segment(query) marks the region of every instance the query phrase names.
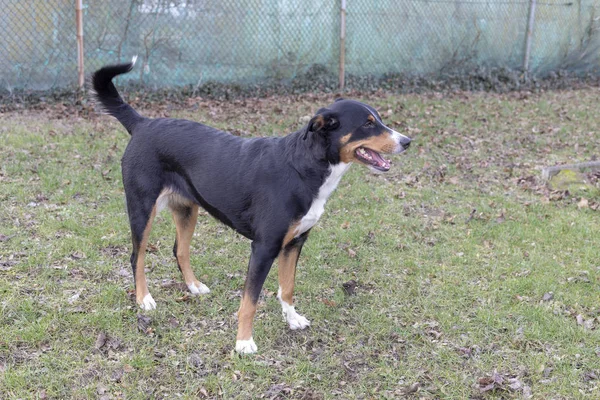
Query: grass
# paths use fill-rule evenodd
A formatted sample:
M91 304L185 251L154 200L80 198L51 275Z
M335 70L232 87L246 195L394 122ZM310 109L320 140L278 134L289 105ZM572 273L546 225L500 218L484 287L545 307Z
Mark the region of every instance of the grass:
M597 90L530 94L405 95L366 96L361 99L379 108L386 122L415 138L410 151L397 158L389 174L376 176L359 166L353 166L327 204L326 211L304 248L297 275L296 306L313 323L307 331L291 332L283 322L275 293L277 287L275 270L267 280L255 322L256 355L242 358L233 353L237 310L249 253L249 242L205 215L200 216L192 248L192 263L197 274L212 290L208 296L191 298L180 287L181 277L172 256L174 226L167 212L157 216L147 260L149 286L159 308L145 314L135 306L129 261L130 241L118 162L129 137L110 117L81 117L60 108L0 114L0 398L323 398L531 398L547 399L598 398L600 369L599 300L600 259L598 189L588 187L571 194L549 192L537 179L541 166L590 160L600 148ZM160 105L147 106L145 114L193 118L242 135L276 135L298 129L302 117L333 100L322 95L225 103L191 100L188 108L172 110ZM347 295L342 286L353 279L357 285L353 295ZM577 207L583 197L590 206Z

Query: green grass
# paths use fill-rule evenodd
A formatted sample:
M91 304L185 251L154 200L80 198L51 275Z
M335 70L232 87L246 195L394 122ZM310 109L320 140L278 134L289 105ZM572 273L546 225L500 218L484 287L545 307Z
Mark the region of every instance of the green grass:
M599 190L590 188L563 198L547 190L537 179L542 166L591 160L600 150L597 90L529 95L464 94L449 96L370 96L362 99L379 108L385 122L415 138L410 151L396 158L389 174L374 176L360 166L353 166L327 204L324 215L303 250L296 279L296 306L313 323L307 331L291 332L283 322L275 293L277 287L275 270L267 280L255 322L256 356L240 357L233 353L237 310L249 253L249 242L204 214L200 216L192 248L192 262L197 276L213 290L208 296L190 298L175 284L182 281L172 255L174 225L167 212L157 216L147 260L149 287L159 306L155 312L143 313L135 306L129 262L130 239L118 162L129 138L119 124L105 116L81 118L55 110L0 114L0 398L234 398L396 398L404 395L427 399L506 398L599 398L600 354L600 213L592 209L600 200ZM165 111L161 106L149 106L145 114L186 117L246 135L277 135L300 128L300 119L333 99L324 96L263 99L250 102L190 102L190 109ZM504 380L493 390L479 390L495 372ZM358 283L355 295L347 296L341 286L352 279ZM144 333L137 327L143 314L151 319ZM592 207L576 206L582 196ZM548 291L554 294L550 301L541 300ZM417 392L405 394L417 382Z

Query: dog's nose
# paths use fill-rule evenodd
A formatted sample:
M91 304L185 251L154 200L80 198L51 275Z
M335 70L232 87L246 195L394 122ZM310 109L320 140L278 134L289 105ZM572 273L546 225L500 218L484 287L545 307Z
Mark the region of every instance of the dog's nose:
M407 137L403 137L400 142L400 143L405 150L409 148L411 143L412 139Z

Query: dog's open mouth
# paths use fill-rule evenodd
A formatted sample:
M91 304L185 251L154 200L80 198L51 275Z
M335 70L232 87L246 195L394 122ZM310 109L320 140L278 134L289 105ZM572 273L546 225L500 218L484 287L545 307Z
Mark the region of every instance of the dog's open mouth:
M363 147L359 147L355 152L356 158L360 161L380 171L388 171L390 168L390 161L382 158L380 154L370 149Z

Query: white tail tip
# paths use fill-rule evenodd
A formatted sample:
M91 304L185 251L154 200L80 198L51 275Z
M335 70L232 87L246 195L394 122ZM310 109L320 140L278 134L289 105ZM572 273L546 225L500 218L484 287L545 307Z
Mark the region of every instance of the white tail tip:
M131 61L132 67L134 66L137 60L138 56L136 55L134 56L133 56Z

